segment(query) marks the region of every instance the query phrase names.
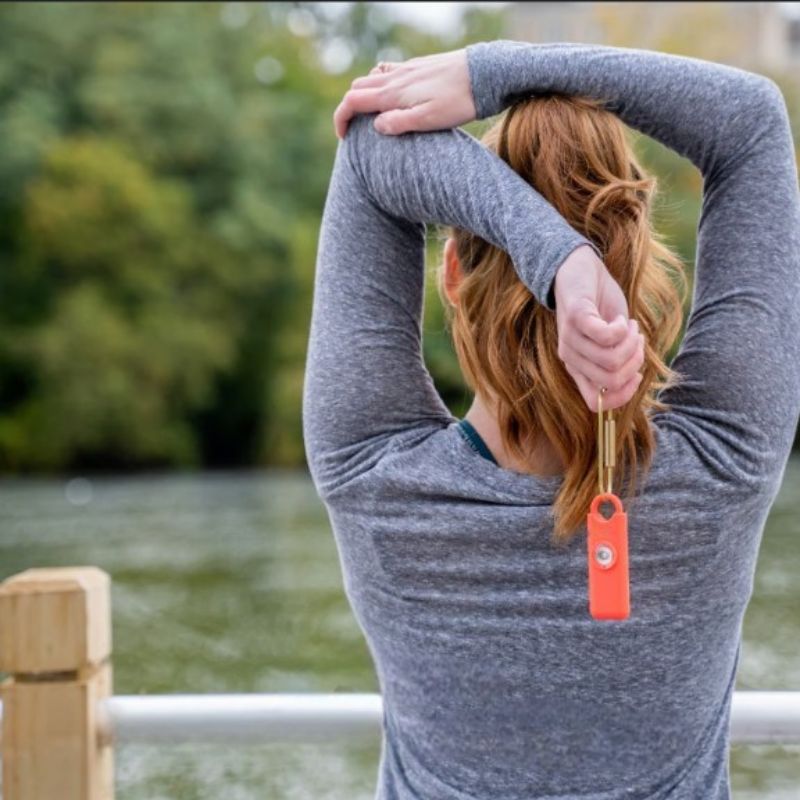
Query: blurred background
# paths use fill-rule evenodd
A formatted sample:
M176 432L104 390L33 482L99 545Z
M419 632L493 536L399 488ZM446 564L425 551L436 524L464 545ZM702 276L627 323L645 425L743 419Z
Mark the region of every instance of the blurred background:
M800 127L800 3L512 3L7 3L0 5L0 562L3 577L31 566L97 564L113 579L115 692L378 691L369 654L347 604L328 520L308 478L302 442L301 397L319 225L337 143L331 115L355 76L366 74L378 60L402 60L493 38L585 42L649 48L720 61L769 75L783 88L797 136ZM116 755L119 798L345 798L372 800L379 749L333 742L324 746L119 748ZM745 635L737 689L799 689L800 464L793 455L765 534ZM691 268L701 189L700 175L690 163L642 136L636 149L659 180L658 226ZM733 748L730 773L736 799L796 797L800 778L800 747ZM424 340L427 365L452 412L461 416L470 401L449 341L432 276L441 251L431 230ZM483 122L466 127L479 136Z

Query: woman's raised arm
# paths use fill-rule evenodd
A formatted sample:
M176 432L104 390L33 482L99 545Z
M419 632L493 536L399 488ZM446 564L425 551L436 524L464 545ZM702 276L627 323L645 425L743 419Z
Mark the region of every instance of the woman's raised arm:
M502 112L518 98L548 92L585 96L605 101L604 105L626 123L687 158L707 177L752 139L783 115L783 98L777 85L765 76L715 62L649 50L586 44L560 43L535 44L509 40L495 40L472 44L465 48L477 120Z
M421 328L425 257L425 223L452 224L471 231L508 253L532 293L544 304L556 271L574 249L588 245L599 259L595 245L572 228L538 192L491 150L460 129L392 136L379 134L373 126L374 114L355 116L338 147L320 231L303 401L304 438L309 465L320 495L327 498L376 464L390 447L425 436L454 420L436 392L422 357Z
M538 44L501 40L474 44L466 48L475 107L479 119L500 111L517 97L550 91L599 98L627 124L689 159L703 174L703 203L699 222L693 303L681 348L672 365L684 378L683 383L660 394L673 408L662 422L680 431L712 470L737 484L775 492L793 441L800 412L800 210L796 157L787 109L778 85L768 77L718 63L646 50L566 43Z

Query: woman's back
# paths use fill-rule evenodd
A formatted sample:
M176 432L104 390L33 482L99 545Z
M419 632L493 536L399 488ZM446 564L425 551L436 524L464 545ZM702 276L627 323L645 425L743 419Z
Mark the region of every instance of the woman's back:
M717 798L727 784L728 711L739 650L741 622L750 594L761 532L773 496L770 488L748 492L711 474L680 433L666 426L658 428L658 449L644 493L627 507L630 536L631 619L623 622L597 622L588 615L585 537L577 537L566 548L554 550L549 541L553 523L550 509L559 480L505 471L471 449L458 432L455 421L402 441L372 470L352 483L331 511L351 603L375 659L386 710L383 797L455 798L648 797ZM680 783L680 790L671 796L663 790Z
M631 616L625 621L597 622L588 614L585 536L560 549L551 545L552 505L560 480L504 470L471 449L436 392L421 359L420 325L424 271L424 222L435 221L467 227L510 254L523 279L541 303L564 256L586 240L562 223L531 187L461 130L383 138L372 127L372 114L355 118L337 155L321 233L304 400L305 439L312 475L332 518L348 597L371 649L384 698L384 739L377 797L391 799L672 798L728 799L728 727L743 615L748 603L763 525L781 480L800 411L800 215L793 148L783 100L766 79L721 65L642 51L564 44L538 45L498 41L468 47L473 91L481 117L500 110L514 92L543 90L607 97L622 119L690 158L704 174L704 202L699 231L694 303L680 352L673 364L687 379L663 395L673 408L652 416L658 445L645 484L626 508L629 520Z

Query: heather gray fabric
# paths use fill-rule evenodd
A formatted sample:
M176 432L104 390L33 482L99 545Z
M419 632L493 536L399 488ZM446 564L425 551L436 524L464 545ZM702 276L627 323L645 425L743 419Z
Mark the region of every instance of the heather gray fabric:
M765 77L714 63L640 50L563 43L538 45L502 40L471 45L466 52L479 117L502 111L517 95L552 90L601 98L628 124L689 158L704 177L693 305L685 338L673 365L685 376L683 385L661 394L673 409L653 416L658 452L642 494L629 504L631 618L601 623L588 616L585 534L560 551L549 545L552 505L561 477L540 478L503 469L472 451L435 389L421 355L425 223L457 224L508 250L525 285L544 303L557 268L572 249L585 242L527 182L461 129L383 137L373 129L374 114L356 116L338 149L321 226L303 406L304 435L311 475L330 516L341 560L345 590L372 653L384 700L383 739L376 797L382 800L615 800L623 798L718 800L729 797L729 711L740 647L741 623L749 598L764 521L781 481L800 411L800 220L796 165L787 110L778 87Z

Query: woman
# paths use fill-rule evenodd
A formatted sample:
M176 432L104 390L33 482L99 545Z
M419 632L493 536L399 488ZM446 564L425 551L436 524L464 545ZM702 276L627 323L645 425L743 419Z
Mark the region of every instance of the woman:
M334 115L339 143L321 228L303 407L304 433L311 476L332 520L348 597L373 657L385 706L377 798L516 800L584 798L729 798L729 716L741 636L764 521L781 482L800 412L800 210L794 149L785 103L775 83L762 76L719 64L644 50L564 43L536 44L499 40L400 64L357 80ZM666 282L675 259L651 232L648 216L651 184L619 139L619 120L689 158L704 176L693 304L672 373L661 360L680 326L680 306ZM588 615L585 531L579 526L598 487L594 456L597 393L602 386L617 418L617 471L628 492L631 615L627 620L599 622ZM443 405L421 358L425 223L451 225L443 266L442 295L453 305L455 348L476 392L469 431ZM507 111L483 144L454 126Z

